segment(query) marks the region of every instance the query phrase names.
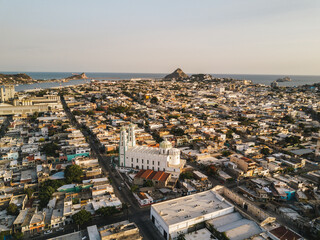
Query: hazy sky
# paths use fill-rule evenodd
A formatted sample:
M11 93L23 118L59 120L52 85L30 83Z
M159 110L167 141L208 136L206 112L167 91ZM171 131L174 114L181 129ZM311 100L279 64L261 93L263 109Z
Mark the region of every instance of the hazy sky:
M314 0L156 0L24 0L0 0L0 71L29 71L142 72L167 73L180 66L185 72L194 73L293 74L301 74L320 75L320 0Z

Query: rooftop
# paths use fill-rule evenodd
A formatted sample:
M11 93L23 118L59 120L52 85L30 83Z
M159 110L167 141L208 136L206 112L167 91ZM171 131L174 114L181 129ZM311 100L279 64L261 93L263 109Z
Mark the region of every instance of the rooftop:
M205 240L212 239L214 240L214 238L211 238L212 234L211 233L208 229L204 228L199 230L198 230L194 232L186 234L185 236L185 240Z
M67 234L60 236L48 239L49 240L81 240L82 238L81 232L79 230L78 232L74 232L69 234Z
M281 226L279 227L274 229L269 232L271 233L277 237L281 240L295 240L302 239L302 237L288 228L284 227L285 226Z
M207 191L183 197L159 203L152 205L152 208L161 216L164 221L168 226L192 219L198 218L208 214L227 209L233 209L233 205L228 202L220 195L212 189Z
M238 212L234 212L211 220L208 222L211 224L220 232L225 232L227 236L230 240L238 240L247 239L253 236L262 232L261 228L254 222L250 220L243 218Z
M162 181L166 181L170 174L162 171L154 171L150 169L146 169L148 170L141 170L136 174L135 178L142 178L148 180Z

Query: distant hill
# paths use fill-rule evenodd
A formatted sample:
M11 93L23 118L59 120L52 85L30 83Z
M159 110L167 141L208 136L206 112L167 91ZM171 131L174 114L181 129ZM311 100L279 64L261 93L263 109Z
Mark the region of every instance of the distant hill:
M28 83L30 82L34 80L28 75L23 73L15 74L4 74L0 73L0 83L3 84L11 84L24 83Z
M72 80L83 79L87 79L87 77L85 73L80 73L82 74L77 74L66 78L66 80Z
M166 76L165 75L165 79L174 79L178 80L188 78L188 75L183 72L180 68L177 68L174 72Z

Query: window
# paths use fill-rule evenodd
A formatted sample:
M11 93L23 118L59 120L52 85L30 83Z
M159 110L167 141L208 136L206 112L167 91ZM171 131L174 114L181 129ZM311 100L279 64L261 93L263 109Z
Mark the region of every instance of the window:
M147 164L149 164L149 160L147 160Z
M163 171L165 171L165 168L163 168Z
M143 165L144 161L142 158L142 163Z
M160 162L158 160L158 166L160 166Z
M137 157L137 159L137 164L139 161Z
M131 162L133 162L133 158L131 158Z
M133 167L133 162L131 165L132 169Z
M154 165L154 161L152 161L152 165Z
M147 166L147 169L149 169L149 166Z

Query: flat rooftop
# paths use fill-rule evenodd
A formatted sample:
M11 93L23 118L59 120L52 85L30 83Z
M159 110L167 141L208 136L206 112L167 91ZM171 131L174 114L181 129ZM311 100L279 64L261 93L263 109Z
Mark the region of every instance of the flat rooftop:
M208 229L204 228L199 230L198 230L194 232L186 234L185 236L185 240L206 240L210 239L215 240L215 238L211 238L212 234L211 233Z
M159 203L151 205L152 207L161 217L168 226L200 217L204 215L210 214L216 212L226 209L231 208L233 209L233 205L228 202L220 195L212 189L207 191L183 197Z
M52 238L51 238L47 240L82 240L82 235L80 231L76 232L68 234L67 234Z
M229 214L207 221L211 224L220 232L225 232L227 236L230 240L238 240L247 239L262 232L261 228L253 221L247 219L242 217L240 213L236 212L234 212Z

